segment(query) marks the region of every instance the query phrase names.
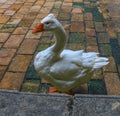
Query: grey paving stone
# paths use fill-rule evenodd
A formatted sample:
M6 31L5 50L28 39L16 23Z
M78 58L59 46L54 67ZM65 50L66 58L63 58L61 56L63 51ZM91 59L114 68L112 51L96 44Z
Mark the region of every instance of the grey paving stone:
M66 95L57 95L39 94L30 94L26 93L14 92L0 91L0 116L69 116L69 107L68 107L70 103L70 96Z
M74 103L73 105L73 109L72 116L120 116L120 95L119 97L115 96L104 96L90 95L84 96L86 95L80 96L82 95L75 95L75 97L73 103Z

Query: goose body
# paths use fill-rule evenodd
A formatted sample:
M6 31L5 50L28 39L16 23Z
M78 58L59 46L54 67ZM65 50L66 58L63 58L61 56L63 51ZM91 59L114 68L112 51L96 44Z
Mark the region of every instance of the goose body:
M56 41L55 44L45 50L42 51L37 54L34 59L34 67L41 77L48 81L60 91L64 92L81 85L82 84L86 83L91 78L93 74L95 69L101 68L106 65L108 64L108 58L98 56L98 53L94 52L84 52L84 50L80 50L74 51L66 49L64 49L66 42L66 34L64 29L57 19L55 18L53 14L49 14L48 16L43 19L38 27L33 30L33 33L35 33L43 31L50 31L54 33L56 37Z

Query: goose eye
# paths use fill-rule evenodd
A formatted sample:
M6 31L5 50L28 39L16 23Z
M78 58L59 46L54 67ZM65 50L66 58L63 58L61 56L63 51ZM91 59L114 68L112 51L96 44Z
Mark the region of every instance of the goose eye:
M51 23L50 22L46 22L47 25Z

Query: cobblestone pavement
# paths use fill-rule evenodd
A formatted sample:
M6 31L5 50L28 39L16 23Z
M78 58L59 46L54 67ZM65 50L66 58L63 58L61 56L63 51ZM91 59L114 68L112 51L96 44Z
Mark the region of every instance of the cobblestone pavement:
M34 70L33 64L33 60L34 56L37 52L42 50L48 47L53 44L55 39L51 33L47 32L40 33L35 35L31 34L32 29L38 24L43 17L50 13L54 13L57 18L59 19L66 29L68 41L66 48L72 49L74 50L83 49L88 52L91 51L100 52L100 55L108 57L110 61L109 65L104 68L97 71L95 73L91 80L87 84L83 85L79 91L79 93L96 94L120 95L120 50L120 1L118 0L57 0L0 0L0 89L4 89L21 91L32 92L36 92L47 93L48 89L51 84L40 78Z

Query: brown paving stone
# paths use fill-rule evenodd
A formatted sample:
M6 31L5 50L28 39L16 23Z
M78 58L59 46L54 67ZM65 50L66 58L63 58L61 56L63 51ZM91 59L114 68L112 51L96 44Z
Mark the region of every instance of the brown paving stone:
M72 7L71 6L67 6L66 8L66 6L62 6L61 8L61 12L65 12L70 13L72 11Z
M33 22L33 19L24 18L24 20L23 18L19 24L19 26L28 27L30 27Z
M107 94L110 95L120 95L120 81L118 76L117 73L105 73L105 78L104 76L107 90Z
M68 13L61 12L59 15L58 19L61 20L69 20L70 18L70 14Z
M30 6L26 6L28 5L21 7L18 12L18 13L23 14L27 14L29 12L30 8Z
M73 32L84 32L84 26L83 22L72 22L71 25L70 31Z
M85 24L86 28L92 28L93 30L94 26L94 22L90 20L91 21L85 21Z
M0 66L0 81L2 79L3 75L5 72L7 67L5 66Z
M19 8L20 10L20 7L23 5L21 4L14 4L9 7L10 10L15 10L16 12Z
M27 69L30 61L32 57L33 56L27 55L17 55L12 61L12 62L9 68L9 71L22 72L26 72Z
M96 34L95 29L86 28L86 35L89 36L96 36Z
M34 54L36 47L39 41L40 40L30 39L25 39L20 48L19 49L18 54Z
M42 7L40 11L40 13L50 13L51 8L49 7Z
M1 49L0 52L0 65L8 65L16 51L15 49Z
M90 36L92 37L88 36L86 38L87 45L97 45L96 37L94 37Z
M91 21L93 20L93 16L92 13L85 13L84 16L84 20L88 21L92 20Z
M38 19L39 17L39 23L41 18L42 19L48 15L48 13L40 13L42 14L38 14L37 17Z
M62 6L70 7L71 6L72 8L72 3L70 2L63 2Z
M95 69L93 76L92 75L91 79L103 79L102 69L101 71L101 69L97 69L96 71Z
M11 16L15 14L16 11L12 10L8 10L3 14Z
M86 29L86 35L89 36L96 36L96 34L95 29L87 28Z
M6 8L6 9L10 7L12 5L8 4L4 4L0 7L2 8Z
M108 33L110 38L117 38L116 32L113 30L112 29L108 29Z
M15 19L10 19L8 23L6 24L11 24L16 25L22 20L17 18Z
M72 0L64 0L64 2L70 2L71 4Z
M106 71L109 72L117 72L116 65L113 57L111 56L112 57L108 57L109 61L109 64L103 68L106 73Z
M35 5L31 7L30 11L33 12L38 12L40 10L41 6L37 5Z
M0 48L2 48L3 44L4 43L0 43Z
M71 43L67 44L67 48L73 50L81 50L81 49L85 50L85 45L83 44L73 43L69 44Z
M5 23L9 20L10 16L3 15L5 16L0 16L0 23Z
M0 28L3 28L1 27L5 24L0 24Z
M28 27L17 27L13 33L14 34L25 35L27 33L28 29Z
M24 16L24 14L15 14L11 17L14 18L22 19Z
M74 13L76 14L72 14L72 19L70 20L75 21L83 21L83 14L82 14Z
M73 2L83 2L83 0L73 0Z
M98 46L92 46L88 45L86 48L87 53L88 52L92 52L90 51L94 52L98 52Z
M25 38L37 39L41 39L40 38L42 34L43 33L40 33L32 34L32 30L30 30L27 34Z
M4 47L11 48L17 48L20 44L24 38L24 35L12 35L7 41L4 45Z
M26 2L35 2L37 0L26 0Z
M0 42L5 42L8 38L10 34L11 33L0 33Z
M18 73L6 72L5 76L4 77L0 83L0 89L4 89L15 90L20 90L24 77L24 73Z
M4 13L6 9L4 8L0 8L0 13Z
M105 32L106 30L106 28L103 22L95 22L95 28L97 32Z
M7 33L12 33L16 27L16 25L12 25L6 24L4 26L3 25L1 29L0 27L0 32Z
M81 8L73 8L72 13L83 13L83 9Z
M36 1L35 4L42 6L43 5L45 1L44 0L42 1Z

